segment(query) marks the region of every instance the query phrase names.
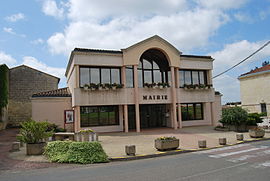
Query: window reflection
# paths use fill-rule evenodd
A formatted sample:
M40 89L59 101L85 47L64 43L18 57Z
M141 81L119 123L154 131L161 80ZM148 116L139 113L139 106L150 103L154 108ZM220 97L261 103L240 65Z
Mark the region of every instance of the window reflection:
M116 83L120 84L121 82L121 75L120 68L113 68L105 67L107 68L102 67L98 68L99 67L80 67L80 87L82 87L86 84L94 83L96 84L103 83L109 83L111 84Z
M206 70L205 72L205 70L179 70L179 78L180 76L179 81L180 81L179 83L180 87L184 87L184 84L190 85L201 84L205 84L203 85L207 84Z
M126 87L130 88L134 87L134 80L133 75L134 71L133 66L126 66Z

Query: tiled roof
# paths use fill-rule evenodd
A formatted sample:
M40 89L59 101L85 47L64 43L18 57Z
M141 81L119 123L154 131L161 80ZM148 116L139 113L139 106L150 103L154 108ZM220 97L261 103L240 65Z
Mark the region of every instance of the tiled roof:
M102 53L109 53L122 54L122 51L114 50L110 50L98 49L94 49L80 48L75 48L74 51L77 52L75 51L80 52L87 52Z
M201 58L214 59L210 56L206 56L196 55L180 55L180 57L194 58Z
M68 88L66 87L67 88L62 88L54 90L43 92L36 93L31 96L34 97L71 97L71 95Z
M251 74L256 73L267 71L269 71L270 69L270 64L268 65L266 65L262 67L258 68L254 70L250 70L252 71L239 75L241 76L239 77Z

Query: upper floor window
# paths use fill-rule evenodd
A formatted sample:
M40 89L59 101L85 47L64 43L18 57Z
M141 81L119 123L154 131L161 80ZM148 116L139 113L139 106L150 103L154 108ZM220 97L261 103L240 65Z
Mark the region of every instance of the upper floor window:
M158 83L160 82L165 83L169 83L170 79L170 76L169 71L170 71L168 62L165 55L160 51L156 49L150 49L143 53L140 59L140 61L138 67L138 81L139 87L143 87L144 83Z
M80 87L83 87L85 84L96 83L94 84L103 83L103 84L108 83L112 84L115 83L120 84L121 82L121 73L120 68L104 67L80 67Z
M261 113L267 114L267 112L266 103L262 103L260 104L261 108Z
M179 70L179 77L180 77L179 81L180 81L179 83L180 87L184 87L184 84L190 85L201 84L207 84L207 80L206 71L204 70Z
M133 66L126 66L126 87L131 88L135 87L134 86L134 70Z

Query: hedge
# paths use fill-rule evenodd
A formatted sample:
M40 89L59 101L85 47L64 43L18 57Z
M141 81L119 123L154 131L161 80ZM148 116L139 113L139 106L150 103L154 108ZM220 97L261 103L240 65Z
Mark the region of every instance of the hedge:
M100 143L98 142L82 142L62 141L56 141L52 142L49 142L46 147L45 150L44 154L48 157L49 160L53 162L64 163L77 163L84 164L97 163L101 163L108 162L108 157L104 151Z

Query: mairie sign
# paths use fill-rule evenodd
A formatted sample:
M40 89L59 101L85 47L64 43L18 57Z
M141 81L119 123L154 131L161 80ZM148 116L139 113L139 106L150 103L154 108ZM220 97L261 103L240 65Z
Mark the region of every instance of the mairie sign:
M168 96L166 95L143 95L143 100L167 100L168 98Z

